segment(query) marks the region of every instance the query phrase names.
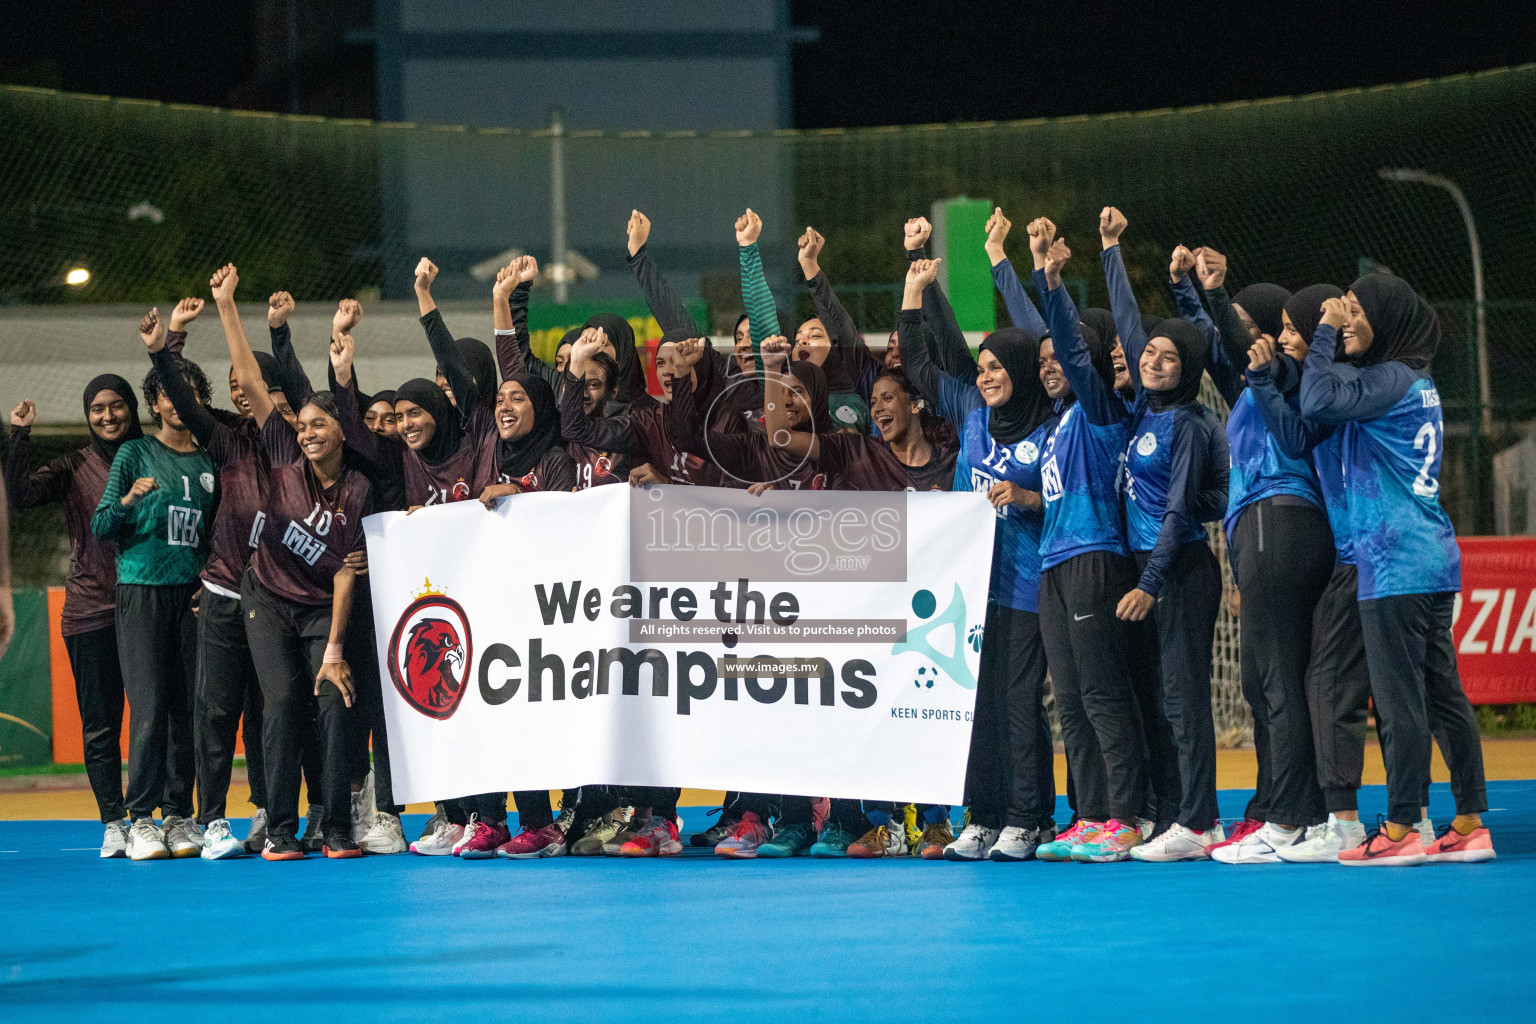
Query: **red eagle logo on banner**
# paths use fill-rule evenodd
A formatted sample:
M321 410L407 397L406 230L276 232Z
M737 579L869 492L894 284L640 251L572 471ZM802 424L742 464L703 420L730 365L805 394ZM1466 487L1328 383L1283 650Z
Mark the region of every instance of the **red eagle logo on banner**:
M389 648L389 667L391 678L399 694L410 706L428 717L445 720L452 716L462 700L472 664L472 642L467 615L458 603L432 587L428 580L426 586L401 615L392 633Z

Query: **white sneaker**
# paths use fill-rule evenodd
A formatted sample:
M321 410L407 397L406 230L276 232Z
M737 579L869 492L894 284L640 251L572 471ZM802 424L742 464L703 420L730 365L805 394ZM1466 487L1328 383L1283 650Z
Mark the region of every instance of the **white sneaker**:
M100 851L100 858L119 858L128 856L129 834L129 823L125 820L105 823L103 840Z
M1042 839L1039 829L1014 826L1007 826L1001 830L987 855L990 860L1004 862L1015 862L1033 859Z
M1365 826L1358 821L1342 820L1330 813L1326 822L1310 827L1301 841L1276 851L1281 860L1290 863L1337 863L1340 851L1361 846L1365 841Z
M1212 830L1198 832L1175 822L1158 837L1149 842L1131 849L1129 857L1141 861L1155 863L1165 863L1208 859L1208 848L1215 841Z
M143 818L134 822L130 830L127 850L129 858L134 861L165 859L170 858L170 852L164 841L161 831L151 818Z
M375 803L374 774L371 769L364 781L362 788L351 795L350 810L352 837L354 842L361 843L362 839L371 829L374 822L376 810Z
M163 821L163 841L173 858L186 858L200 856L204 843L203 831L195 821L177 816L168 816Z
M372 824L362 838L357 841L366 854L386 855L406 852L407 847L399 817L389 812L377 812Z
M1433 821L1426 817L1417 822L1412 828L1420 834L1421 845L1427 848L1435 843L1437 838Z
M952 861L976 861L986 859L998 840L1000 830L978 825L973 823L965 827L959 837L944 848L945 859Z
M431 836L442 824L448 820L446 815L442 809L442 805L438 804L434 814L424 823L422 831L419 836L419 840L424 840Z
M209 824L204 831L201 858L207 860L216 860L240 857L247 854L242 842L233 836L228 819L220 818Z
M1282 862L1277 852L1281 848L1292 845L1302 840L1304 834L1301 828L1287 832L1270 823L1266 823L1261 828L1245 837L1238 843L1218 848L1210 856L1218 862L1238 865L1276 863Z
M478 813L471 813L458 840L456 840L451 849L451 855L455 857L460 856L462 849L473 837L478 819Z
M462 841L465 835L465 827L449 822L445 816L438 823L433 832L411 843L409 847L410 852L420 855L431 856L449 856L453 854L456 845Z

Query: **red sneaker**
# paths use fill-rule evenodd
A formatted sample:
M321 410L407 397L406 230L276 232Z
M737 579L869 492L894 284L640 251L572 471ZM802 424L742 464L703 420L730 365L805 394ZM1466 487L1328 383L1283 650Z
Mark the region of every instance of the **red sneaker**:
M1425 849L1427 863L1432 864L1482 862L1497 859L1488 828L1481 826L1466 835L1461 835L1451 826L1447 824L1432 844Z
M471 833L459 850L460 859L491 859L496 857L499 847L510 840L510 834L505 822L495 825L476 819L473 824Z
M496 855L503 858L514 859L533 859L562 856L568 852L566 832L557 824L552 824L537 830L522 829L519 833L497 849Z
M1339 852L1339 864L1347 866L1414 866L1422 864L1427 860L1426 848L1422 843L1420 834L1411 828L1401 840L1391 840L1384 826L1369 833L1365 843L1358 847Z
M1223 841L1214 843L1207 847L1208 855L1216 850L1229 845L1234 845L1263 826L1264 822L1249 818L1245 818L1234 826Z
M678 829L675 821L662 819L658 814L652 818L650 824L641 831L635 834L621 846L619 853L624 857L678 856L682 850Z
M729 835L714 846L714 853L718 856L740 859L751 859L757 856L759 847L770 839L770 832L755 812L746 811Z

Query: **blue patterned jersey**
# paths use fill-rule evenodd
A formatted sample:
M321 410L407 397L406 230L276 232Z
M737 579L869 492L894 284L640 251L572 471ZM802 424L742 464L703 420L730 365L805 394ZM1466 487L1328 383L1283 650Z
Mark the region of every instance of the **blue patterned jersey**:
M1151 551L1156 546L1169 503L1170 489L1178 484L1175 462L1176 444L1176 422L1191 417L1202 426L1216 423L1214 416L1202 406L1194 404L1158 410L1144 409L1132 429L1126 453L1124 487L1127 542L1132 551ZM1173 542L1177 546L1196 540L1206 541L1206 532L1196 512L1197 502L1192 502ZM1196 479L1185 484L1191 496L1197 496L1205 479ZM1223 467L1214 465L1202 468L1201 476L1213 475ZM1178 430L1181 441L1186 431Z
M1038 491L1037 467L1048 424L1014 445L999 445L989 432L990 408L984 404L972 409L963 421L953 489L988 493L994 485L1005 480ZM997 512L989 597L1005 607L1036 613L1041 569L1040 542L1044 518L1042 512L1011 505Z
M1351 535L1351 528L1343 462L1343 453L1346 435L1354 430L1353 424L1345 424L1315 446L1312 453L1313 461L1335 545L1337 559L1343 563L1353 565L1355 560Z
M1282 495L1301 497L1322 508L1324 501L1312 464L1304 457L1293 457L1285 453L1267 426L1257 406L1251 389L1245 389L1232 408L1226 429L1231 459L1228 502L1223 526L1230 538L1241 512L1250 505L1266 498Z
M1040 460L1020 486L1041 491L1045 514L1040 546L1042 571L1090 551L1108 551L1127 555L1119 481L1129 425L1123 420L1103 426L1090 423L1079 402L1067 407L1045 439Z

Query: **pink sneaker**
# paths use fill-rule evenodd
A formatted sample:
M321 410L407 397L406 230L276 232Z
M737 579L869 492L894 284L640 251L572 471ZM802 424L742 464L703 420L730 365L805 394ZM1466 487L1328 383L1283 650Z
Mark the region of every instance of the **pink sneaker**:
M1247 836L1257 831L1263 826L1264 822L1246 817L1228 832L1224 841L1211 844L1207 849L1208 855L1221 848L1227 846L1234 845Z
M1422 843L1420 834L1411 828L1401 840L1392 841L1383 827L1368 834L1366 842L1356 848L1340 851L1339 864L1346 866L1413 866L1425 863L1427 859L1426 848Z
M524 829L498 848L497 856L510 859L533 859L563 856L568 851L566 834L556 823L537 830Z
M1489 830L1481 826L1466 835L1459 834L1453 827L1448 825L1425 851L1428 864L1461 863L1491 861L1497 858Z
M463 860L476 859L491 859L496 857L499 846L510 840L509 830L504 822L497 825L492 825L485 822L476 820L468 838L460 848L459 855Z
M465 827L451 823L444 817L437 821L433 831L410 844L409 849L414 854L428 856L447 856L452 854L456 846L461 842L465 832Z
M714 847L714 853L718 856L741 859L750 859L756 857L760 846L769 839L769 831L755 812L747 811L728 836Z
M678 829L675 821L663 819L655 815L648 826L636 833L622 845L619 852L622 857L647 857L654 856L663 857L680 855L682 849Z

